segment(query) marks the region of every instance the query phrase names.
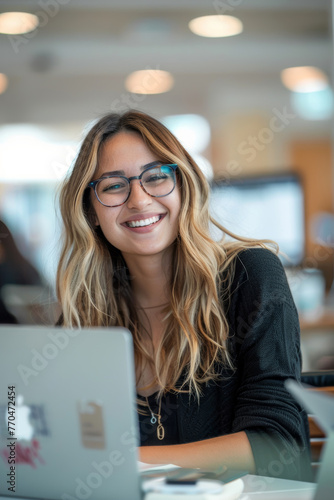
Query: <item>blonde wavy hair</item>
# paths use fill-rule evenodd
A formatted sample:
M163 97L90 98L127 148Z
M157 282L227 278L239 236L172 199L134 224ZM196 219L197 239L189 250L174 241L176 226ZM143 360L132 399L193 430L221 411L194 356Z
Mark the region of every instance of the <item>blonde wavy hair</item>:
M239 237L229 232L209 215L209 186L201 170L188 153L168 129L153 117L138 111L128 111L123 114L110 113L104 116L92 127L83 142L72 171L62 187L60 195L60 204L64 227L63 245L57 273L57 293L62 309L62 317L59 324L67 327L110 326L124 326L130 330L133 337L136 367L150 364L154 369L155 379L150 386L157 384L161 387L160 392L186 390L199 396L201 392L201 384L217 377L215 362L221 363L233 369L227 346L229 331L226 317L230 285L233 278L235 257L243 249L256 246L264 247L271 242L252 240ZM132 293L130 276L121 252L107 241L100 228L95 226L88 183L93 180L97 169L101 147L108 139L121 131L131 131L139 134L149 149L163 162L178 164L178 180L181 192L181 205L178 236L174 243L170 289L170 302L165 311L165 331L154 360L143 344L143 328L139 320ZM218 242L211 238L209 228L210 222L222 231L222 239ZM225 242L225 235L232 236L233 240ZM182 374L182 388L178 384Z

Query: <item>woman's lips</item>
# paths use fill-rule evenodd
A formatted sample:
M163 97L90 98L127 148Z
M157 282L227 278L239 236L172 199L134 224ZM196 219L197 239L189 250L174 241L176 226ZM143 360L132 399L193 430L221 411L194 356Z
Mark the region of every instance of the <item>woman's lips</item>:
M164 218L166 214L158 214L160 215L155 215L150 217L142 218L125 222L122 225L129 229L133 231L143 233L141 232L146 232L151 230Z
M159 215L155 216L143 219L126 222L126 225L129 227L135 228L136 227L142 227L150 225L155 223L159 221L161 217L162 216Z

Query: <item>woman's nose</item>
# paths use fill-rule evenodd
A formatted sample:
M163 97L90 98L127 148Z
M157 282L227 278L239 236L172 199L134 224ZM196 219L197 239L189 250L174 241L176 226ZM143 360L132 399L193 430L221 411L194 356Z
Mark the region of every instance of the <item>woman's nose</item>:
M130 195L127 201L127 204L129 208L137 208L141 209L146 206L152 203L152 197L146 193L142 187L141 186L140 181L136 179L131 181L130 190Z

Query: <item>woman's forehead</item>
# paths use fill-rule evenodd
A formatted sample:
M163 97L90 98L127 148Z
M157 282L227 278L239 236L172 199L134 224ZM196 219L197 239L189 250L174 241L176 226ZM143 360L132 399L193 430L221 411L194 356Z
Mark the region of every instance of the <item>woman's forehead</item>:
M99 175L105 171L122 170L129 168L140 168L145 165L154 161L158 161L159 157L149 148L138 133L132 132L124 132L122 131L109 138L101 146L98 157L97 167L96 171Z

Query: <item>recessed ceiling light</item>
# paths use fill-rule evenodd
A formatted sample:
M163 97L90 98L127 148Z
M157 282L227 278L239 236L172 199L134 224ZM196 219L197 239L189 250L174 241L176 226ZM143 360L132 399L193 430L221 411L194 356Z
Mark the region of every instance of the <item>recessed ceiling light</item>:
M281 79L283 84L290 90L294 92L303 92L301 93L317 92L324 89L328 87L328 79L325 73L318 68L311 66L301 66L299 67L292 67L284 69L281 73Z
M12 35L24 34L32 31L38 26L39 22L38 18L36 15L24 12L6 12L1 14L0 15L0 33Z
M0 73L0 94L2 94L7 89L8 83L8 79L6 75L2 73Z
M161 70L146 69L133 72L126 78L125 85L126 88L129 92L137 94L156 94L163 93L169 91L173 87L174 81L173 77L169 72Z
M205 37L226 37L233 36L239 34L243 31L243 25L241 21L237 18L233 16L223 15L212 15L195 18L189 22L189 28L194 34Z

